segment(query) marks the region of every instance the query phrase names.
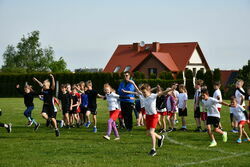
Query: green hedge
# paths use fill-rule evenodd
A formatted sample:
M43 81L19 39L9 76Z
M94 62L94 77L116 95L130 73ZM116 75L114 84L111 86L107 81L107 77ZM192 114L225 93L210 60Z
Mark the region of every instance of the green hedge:
M96 90L102 94L103 94L103 86L105 83L109 83L114 89L117 89L121 80L120 75L119 75L115 73L114 74L110 73L93 73L81 72L79 73L54 73L55 80L60 82L59 83L59 84L66 83L74 84L83 81L91 80L93 82L93 86ZM49 73L41 73L19 74L13 74L1 73L0 76L0 97L17 97L19 96L15 88L16 84L20 84L21 88L24 86L25 82L33 86L34 90L39 91L41 88L31 79L35 76L38 80L42 81L49 78ZM182 85L183 81L182 79L174 80L151 79L135 79L135 81L138 85L142 83L147 83L154 87L159 84L160 85L165 89L165 88L170 87L173 82L176 82ZM193 86L191 83L191 87L187 87L188 91L191 93L193 90ZM187 84L188 82L190 83L192 81L187 80Z

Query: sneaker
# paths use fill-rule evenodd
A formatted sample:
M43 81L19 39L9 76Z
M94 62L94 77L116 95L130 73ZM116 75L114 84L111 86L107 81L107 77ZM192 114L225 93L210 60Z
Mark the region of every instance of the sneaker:
M235 129L232 129L231 132L236 133L240 132L239 131Z
M157 154L155 150L153 148L148 154L151 156L155 156Z
M236 143L241 144L242 142L243 141L239 138L240 139L237 139Z
M56 137L59 137L60 135L59 129L56 129L55 132Z
M64 121L62 120L61 119L60 128L63 128L64 124Z
M95 126L93 129L94 134L95 133L97 132L97 128Z
M202 132L202 129L200 128L198 128L193 131L195 132Z
M227 132L224 132L222 136L223 140L223 142L227 142Z
M37 131L40 126L40 123L37 123L34 128L34 131Z
M33 121L28 121L27 126L30 127L33 123Z
M85 125L85 127L89 128L89 127L91 124L91 122L87 122Z
M213 147L217 146L217 142L216 141L212 141L209 146L209 147Z
M207 129L203 129L205 130L202 130L202 132L207 132Z
M114 139L115 141L120 140L120 137L117 137Z
M103 139L110 140L110 137L107 135L106 135L102 137L105 138Z
M167 130L163 129L158 133L166 133L166 131Z
M11 133L12 129L12 125L13 124L9 123L7 128L6 129L8 133Z
M176 128L173 128L172 131L177 131Z
M241 140L245 142L250 141L250 138L246 138L248 139L246 139Z
M173 130L174 129L170 128L166 131L168 132L172 132Z
M76 125L77 128L80 128L80 124L78 122Z
M158 139L158 147L162 147L163 146L163 142L165 137L164 135L161 135L161 139Z

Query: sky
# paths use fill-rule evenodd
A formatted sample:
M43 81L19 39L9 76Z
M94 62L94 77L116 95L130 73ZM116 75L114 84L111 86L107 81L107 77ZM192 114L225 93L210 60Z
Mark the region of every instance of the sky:
M16 45L20 41L21 37L35 30L39 30L42 47L52 46L55 52L56 59L62 56L67 63L69 70L87 67L90 68L104 68L115 50L118 44L131 44L135 42L145 41L145 43L160 42L164 43L187 42L198 42L211 68L219 68L225 70L238 69L245 65L250 57L250 0L135 0L66 0L0 0L0 66L4 65L2 56L8 44Z

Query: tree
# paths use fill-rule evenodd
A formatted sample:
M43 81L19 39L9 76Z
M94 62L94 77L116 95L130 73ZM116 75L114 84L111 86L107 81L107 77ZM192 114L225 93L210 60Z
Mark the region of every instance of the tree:
M213 77L213 81L216 82L221 80L221 75L220 70L221 69L217 68L215 70L214 68Z
M62 72L66 70L66 66L67 66L66 62L61 58L57 61L54 60L54 51L52 47L45 48L41 48L41 44L39 41L39 36L40 32L38 31L34 31L30 33L29 32L28 37L22 36L21 41L17 44L16 49L14 46L10 45L7 46L6 50L3 55L4 63L2 67L2 71L5 72L27 72L25 73L32 72L46 72L50 71L55 72Z
M238 78L244 80L245 82L244 86L245 85L246 86L250 86L250 60L248 60L248 64L243 66L242 69L239 70L239 73Z
M199 79L204 80L204 71L201 69L197 71L196 77L197 81Z
M207 70L205 74L204 75L204 82L207 87L207 88L209 91L210 95L212 95L213 91L213 75L211 70Z

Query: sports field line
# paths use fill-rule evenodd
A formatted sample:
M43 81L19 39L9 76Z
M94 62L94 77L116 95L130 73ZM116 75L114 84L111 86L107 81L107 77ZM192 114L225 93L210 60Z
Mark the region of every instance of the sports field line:
M219 152L224 154L237 155L237 153L233 152L228 152L221 149L215 148L217 149L212 148L214 149L210 148L204 148L198 147L191 145L180 142L173 139L169 138L167 134L166 133L165 137L169 142L175 144L184 146L192 149L203 150L215 152Z
M214 158L206 160L199 161L195 162L191 162L175 165L178 167L188 166L192 165L196 165L206 163L208 163L212 161L218 161L226 159L234 158L246 155L249 155L250 153L250 152L246 152L244 153L236 153L235 155L231 155L223 157Z

